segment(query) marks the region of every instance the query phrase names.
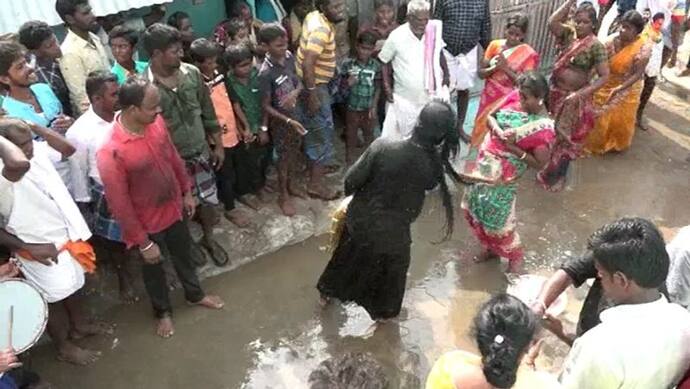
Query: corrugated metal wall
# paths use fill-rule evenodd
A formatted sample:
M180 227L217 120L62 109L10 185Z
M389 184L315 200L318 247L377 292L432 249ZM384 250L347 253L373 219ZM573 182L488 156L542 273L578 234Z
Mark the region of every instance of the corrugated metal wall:
M508 17L516 13L522 13L529 18L528 34L526 40L541 56L541 64L543 69L550 68L554 61L555 51L554 40L548 30L548 19L553 12L562 4L563 0L490 0L490 6L492 17L493 38L502 37L504 33L505 23Z
M0 0L2 3L2 11L0 11L0 33L16 32L23 23L30 20L40 20L45 22L52 26L62 24L62 21L57 14L55 10L55 0ZM101 16L115 13L126 10L139 8L159 3L168 3L173 0L90 0L90 3L96 16Z

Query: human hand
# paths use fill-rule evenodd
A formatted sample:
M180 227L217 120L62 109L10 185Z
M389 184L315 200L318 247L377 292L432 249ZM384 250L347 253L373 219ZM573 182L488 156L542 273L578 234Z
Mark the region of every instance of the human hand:
M547 313L542 316L542 327L550 331L555 335L559 337L565 336L564 329L562 321L555 317Z
M145 263L151 265L159 263L161 259L161 254L159 246L154 242L150 241L139 248L140 253ZM148 246L148 249L144 250L142 249Z
M535 364L536 360L539 355L544 339L542 338L537 341L537 342L530 346L523 360L525 364L533 369L537 369Z
M260 131L258 136L259 144L263 146L263 145L267 145L270 141L270 139L268 131Z
M17 357L15 353L11 348L6 350L0 351L0 373L4 373L12 369L22 366L22 363L18 361Z
M545 315L546 309L546 305L540 300L535 300L530 306L530 308L535 315L540 318L541 318Z
M623 91L623 89L619 86L612 89L605 103L606 104L608 104L613 101L613 99Z
M355 85L358 81L358 74L356 74L350 73L348 77L347 82L348 86L351 87Z
M196 209L197 205L196 201L194 197L190 191L185 194L183 198L183 208L185 212L186 217L190 218L190 220L194 216Z
M216 144L213 148L211 155L211 160L212 166L215 171L219 171L222 167L224 162L225 156L225 152L222 144Z
M49 266L58 263L58 259L57 259L59 252L54 244L49 243L45 244L25 244L21 249L26 251L32 259L44 265Z
M244 131L240 131L240 132L242 139L245 143L252 143L256 140L256 136L248 130L242 130Z
M386 88L385 87L384 91L386 98L387 102L392 103L394 102L394 98L392 89Z
M311 116L315 116L318 112L320 108L320 103L318 94L316 90L310 90L308 95L307 106L307 113Z
M9 261L4 264L0 265L0 280L16 277L19 273L19 269L14 262Z
M299 121L291 120L289 125L293 128L292 129L299 133L300 135L305 136L307 133L308 132Z
M376 121L377 117L377 110L376 106L374 106L370 108L368 112L368 119L372 121Z
M63 135L64 135L69 128L74 122L74 119L66 115L60 114L51 124L50 128Z
M501 53L496 56L496 67L500 69L505 70L509 66L507 61L503 53Z
M291 92L279 103L280 107L287 110L292 111L296 106L298 98L301 92L300 90L295 90Z

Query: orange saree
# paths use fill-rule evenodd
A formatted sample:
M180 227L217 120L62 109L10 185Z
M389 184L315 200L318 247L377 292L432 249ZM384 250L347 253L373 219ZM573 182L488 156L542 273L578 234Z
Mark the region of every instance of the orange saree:
M603 154L611 150L621 151L626 150L631 145L635 129L636 114L643 82L641 79L609 101L609 96L613 90L621 85L630 77L634 77L634 64L640 61L646 61L649 57L649 48L646 44L648 40L641 35L632 43L614 53L614 39L610 39L606 46L609 53L610 74L607 83L596 92L593 99L597 116L594 129L589 135L585 143L585 150L590 153L597 154Z
M498 108L503 100L503 98L515 89L513 81L505 72L498 70L485 80L485 85L481 94L478 112L472 134L471 143L473 147L478 147L481 143L488 129L487 122L488 116ZM505 57L511 68L517 73L522 73L536 69L539 65L539 54L526 44L521 44L512 48L505 48L506 39L498 39L491 42L487 48L484 57L485 61L490 61L495 60L495 57L502 53Z

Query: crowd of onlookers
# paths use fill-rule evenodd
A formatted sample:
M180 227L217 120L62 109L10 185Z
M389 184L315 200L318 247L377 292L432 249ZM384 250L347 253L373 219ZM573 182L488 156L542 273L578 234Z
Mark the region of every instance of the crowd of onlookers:
M168 285L177 276L187 303L220 310L225 302L203 290L195 270L209 257L220 267L231 260L213 234L221 215L239 228L251 227L254 213L275 197L281 214L295 216L297 198L336 199L342 195L326 183L326 176L341 170L335 154L336 120L344 121L345 165L351 165L377 135L394 140L409 137L423 107L434 99L450 100L456 94L457 127L449 139L464 139L481 151L495 115L508 98L529 100L534 113L550 110L560 140L550 160L532 151L510 161L548 167L538 177L547 189L562 184L568 163L579 155L578 125L589 125L591 96L609 80L606 48L592 38L598 18L590 2L578 6L570 0L553 15L548 25L562 46L553 76L560 81L550 89L541 76L519 77L538 67L540 55L524 44L528 19L516 15L506 23L506 39L492 41L488 1L412 0L401 6L395 0L376 0L366 22L354 23L346 12L344 0L298 0L284 19L266 22L257 19L247 3L237 0L228 9L231 17L217 25L211 37L197 38L189 15L178 11L164 21L165 7L154 5L146 15L134 19L113 15L97 19L87 0L56 0L55 7L68 32L60 45L52 28L42 21L28 21L15 33L0 38L0 149L3 161L0 182L0 244L13 258L0 264L0 279L21 275L39 287L49 307L47 330L61 360L84 366L95 361L101 352L80 347L73 340L86 336L112 333L112 326L83 315L80 290L99 262L114 263L123 302L137 301L128 264L140 261L144 285L154 310L156 334L166 338L175 334ZM605 226L591 237L587 255L556 273L532 308L506 294L494 297L481 308L473 326L481 356L461 351L442 356L429 377L427 388L511 387L522 379L529 388L556 386L541 374L520 373L521 361L533 366L539 321L572 345L573 340L545 310L567 286L598 278L589 296L598 293L582 320L560 383L571 388L669 387L678 383L690 364L690 319L686 310L666 300L668 267L680 291L687 287L683 261L670 261L657 228L642 219L625 219ZM629 58L660 42L662 11L645 18L634 11L620 14L622 44L637 49ZM16 356L9 350L0 352L0 375L0 388L44 386L33 374L18 375ZM622 109L628 101L612 99L639 80L650 94L656 76L644 73L650 57L634 65L636 80L619 79L602 105ZM472 139L463 130L470 94L477 75L487 81ZM494 255L522 257L518 240L493 242L484 219L477 218L475 229ZM325 376L339 365L333 362L312 375L326 386L336 385ZM192 219L201 225L202 239L195 244L186 223ZM563 93L558 104L543 101L557 86ZM377 370L355 356L347 356L344 363ZM684 291L669 295L674 302L687 301ZM169 274L162 258L170 262L175 274ZM514 196L503 204L514 211ZM604 302L618 305L602 312ZM675 257L686 255L679 245Z

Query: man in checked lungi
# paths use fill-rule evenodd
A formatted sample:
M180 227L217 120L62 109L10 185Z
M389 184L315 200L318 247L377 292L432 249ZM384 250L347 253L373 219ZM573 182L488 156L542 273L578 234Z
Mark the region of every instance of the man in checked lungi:
M194 196L198 206L197 214L204 233L201 243L209 252L217 266L224 266L229 260L226 252L213 238L213 226L218 222L218 215L214 207L218 204L215 171L223 167L224 151L221 139L221 131L209 93L199 70L192 65L181 62L183 50L180 32L172 27L158 23L149 27L143 34L143 45L150 57L150 66L145 75L160 91L162 115L172 139L192 179ZM208 140L214 146L210 149Z
M86 92L91 104L87 111L78 118L65 134L66 138L78 149L72 157L76 162L70 176L73 197L82 210L94 235L92 239L100 261L108 260L115 265L119 284L120 299L126 303L135 303L139 298L135 295L132 283L133 276L128 265L134 254L125 247L120 225L113 219L107 206L102 182L96 163L96 153L109 138L112 131L112 125L116 112L119 86L116 76L109 72L98 71L88 75L86 82Z

